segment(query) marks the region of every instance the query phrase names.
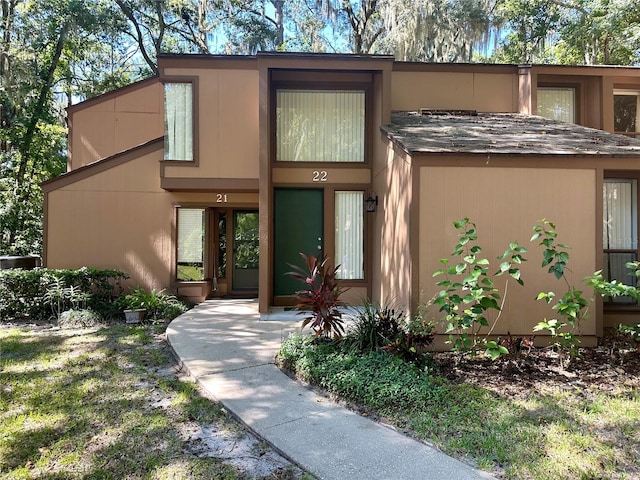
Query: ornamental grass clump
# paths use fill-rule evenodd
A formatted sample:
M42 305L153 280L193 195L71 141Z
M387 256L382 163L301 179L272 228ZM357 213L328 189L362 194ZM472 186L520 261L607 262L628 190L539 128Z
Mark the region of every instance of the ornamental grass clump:
M380 350L399 357L408 362L419 364L424 362L424 348L432 342L434 337L433 333L435 326L433 322L427 320L420 314L411 317L407 316L403 310L389 303L381 305L365 298L362 308L355 314L353 324L350 328L345 340L350 349L354 352L363 354L372 351Z

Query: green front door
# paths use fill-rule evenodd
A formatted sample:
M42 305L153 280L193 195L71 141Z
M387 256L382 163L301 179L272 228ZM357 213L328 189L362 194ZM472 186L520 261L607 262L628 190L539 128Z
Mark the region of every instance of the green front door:
M275 208L274 251L274 296L290 296L303 287L299 281L284 274L292 270L289 264L302 265L301 253L318 256L323 254L323 189L276 189L274 198Z
M257 211L233 211L233 239L232 262L233 269L232 276L232 291L257 291L259 274L258 266L259 260L259 217Z

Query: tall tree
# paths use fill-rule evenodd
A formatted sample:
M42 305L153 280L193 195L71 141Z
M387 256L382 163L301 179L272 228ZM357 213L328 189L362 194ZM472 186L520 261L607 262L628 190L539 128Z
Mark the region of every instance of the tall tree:
M51 106L53 87L57 79L56 74L65 45L74 20L75 6L60 1L42 5L35 2L24 2L13 0L6 0L1 3L2 13L0 55L2 66L0 70L0 89L2 128L0 132L0 170L2 181L0 185L0 251L11 248L20 250L38 248L37 242L33 243L30 226L38 221L37 181L43 168L49 167L57 173L56 165L48 165L49 159L59 159L58 165L62 163L59 149L56 153L56 147L60 147L64 131L46 126L55 121ZM52 18L64 18L62 22L45 21Z
M362 0L358 2L347 0L343 0L340 6L338 18L343 18L343 24L347 25L348 35L351 41L351 52L357 54L369 54L375 51L375 45L377 40L384 33L384 24L382 20L381 10L385 0Z
M181 21L169 24L169 28L191 46L190 50L198 53L205 54L213 53L215 49L216 37L215 33L221 22L226 16L226 11L222 6L222 2L217 0L172 0L171 5L174 13Z
M324 52L328 51L337 52L344 48L333 24L335 23L335 13L330 2L321 2L314 0L302 0L286 3L285 15L288 20L288 28L290 36L283 45L287 50L309 52Z
M224 29L227 40L223 52L233 54L254 54L259 51L272 50L282 51L286 49L285 26L286 17L285 8L286 4L284 0L234 0L228 4L226 11L227 17L224 23Z
M401 60L408 61L453 62L471 62L474 58L474 54L481 50L485 50L484 45L496 36L493 26L495 18L494 13L496 5L495 0L417 0L409 4L401 0L389 0L384 9L386 33L383 43L384 48Z
M42 197L38 183L64 171L66 165L65 150L66 131L62 106L86 95L100 93L117 82L111 81L120 73L115 71L110 81L105 74L95 73L87 77L79 73L93 60L104 57L107 47L101 34L102 22L110 16L101 13L102 2L86 2L81 0L0 0L0 9L0 122L0 253L35 253L40 249L41 235Z
M162 52L167 23L165 19L166 8L164 0L115 0L115 2L130 23L130 29L125 29L123 33L130 36L137 44L139 53L144 59L150 71L154 74L158 74L157 61L158 54Z
M506 34L501 47L494 56L497 61L513 63L560 63L583 64L637 64L640 60L640 0L500 0L499 11L504 21Z
M300 0L305 7L303 11L313 12L317 20L314 32L316 38L323 38L323 44L317 43L323 49L327 46L336 51L344 51L357 54L367 54L376 52L378 39L384 32L384 25L381 14L383 6L387 0ZM299 17L293 16L293 23L299 25L314 25L311 23L301 23Z
M584 64L615 64L624 65L637 64L640 60L640 1L588 0L577 0L563 4L563 13L559 30L559 39L557 47L557 58L559 63Z

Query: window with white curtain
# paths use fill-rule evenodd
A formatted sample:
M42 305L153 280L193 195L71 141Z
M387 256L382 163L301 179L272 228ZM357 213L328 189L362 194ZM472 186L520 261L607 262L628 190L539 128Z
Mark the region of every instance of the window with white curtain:
M309 90L279 89L276 93L276 146L277 150L276 157L277 161L308 162L365 162L365 92L357 90Z
M170 160L193 161L193 88L191 83L165 83L164 88L165 110L165 145L164 160Z
M537 111L538 115L548 118L571 123L575 123L575 88L565 87L538 87L537 92Z
M619 133L632 134L640 132L640 92L631 90L614 90L614 132Z
M637 181L633 179L605 179L603 191L603 240L604 256L603 275L608 280L616 280L629 285L636 285L636 278L625 266L627 262L636 261L638 256L637 207ZM632 299L625 297L619 297L612 299L606 299L612 302L619 303L633 303Z
M364 279L364 191L335 191L335 263L340 266L336 276L341 279Z
M205 279L204 269L205 215L205 209L199 208L179 208L177 222L177 280L186 281L199 281Z

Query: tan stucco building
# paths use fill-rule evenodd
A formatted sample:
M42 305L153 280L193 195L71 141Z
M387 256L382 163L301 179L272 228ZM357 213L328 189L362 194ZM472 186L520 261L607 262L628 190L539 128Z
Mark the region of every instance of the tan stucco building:
M300 252L325 254L341 265L340 276L349 288L346 300L356 303L365 296L381 301L392 299L409 311L438 291L431 273L439 268L439 258L448 257L457 238L451 222L466 216L476 223L488 259L494 259L515 239L531 251L523 268L526 286L510 288L496 333L529 334L534 324L553 313L533 298L539 292L563 288L539 265L539 252L529 242L532 225L544 217L556 223L562 242L571 245L571 273L576 283L598 269L624 281L621 265L638 257L637 181L640 169L640 142L632 139L640 128L640 68L399 63L386 56L268 53L251 57L168 55L159 57L159 75L69 108L69 172L45 184L45 265L50 268L96 267L121 269L131 275L131 284L170 291L196 299L212 296L258 296L261 313L274 306L291 304L297 285L284 275ZM637 318L638 306L625 301L607 302L598 299L582 332L587 339L601 335L605 326Z

